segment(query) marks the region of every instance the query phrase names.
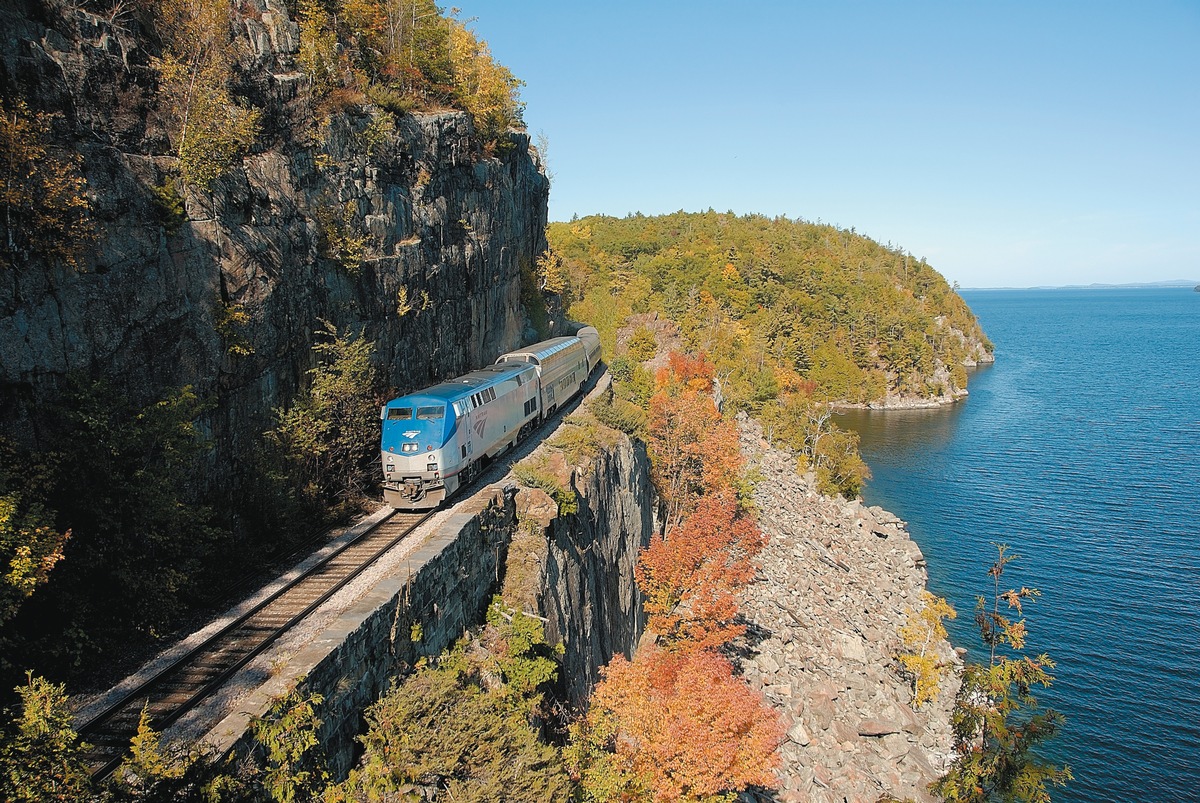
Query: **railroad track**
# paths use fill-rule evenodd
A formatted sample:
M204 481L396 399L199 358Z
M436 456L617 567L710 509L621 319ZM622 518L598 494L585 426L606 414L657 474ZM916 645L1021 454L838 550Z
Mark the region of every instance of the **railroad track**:
M152 728L161 731L198 705L282 635L325 602L435 512L396 512L345 544L185 654L181 656L79 727L80 737L92 747L86 758L93 778L99 781L112 773L128 753L131 738L136 734L143 708L147 710Z

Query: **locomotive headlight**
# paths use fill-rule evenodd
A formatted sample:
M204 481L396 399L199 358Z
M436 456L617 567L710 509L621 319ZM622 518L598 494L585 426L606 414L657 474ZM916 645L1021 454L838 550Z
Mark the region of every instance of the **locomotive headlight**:
M434 472L438 471L438 463L429 463L427 466L427 471Z
M395 466L392 464L387 464L386 469L386 473L391 473L395 471Z

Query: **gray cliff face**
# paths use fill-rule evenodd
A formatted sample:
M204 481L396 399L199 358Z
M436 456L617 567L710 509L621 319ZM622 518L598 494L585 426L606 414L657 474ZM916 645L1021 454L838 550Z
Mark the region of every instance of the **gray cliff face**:
M540 609L548 619L547 636L551 642L564 645L563 675L569 700L576 705L585 702L599 677L599 671L616 653L631 658L643 630L644 618L634 576L639 550L648 545L653 528L653 489L650 482L649 461L643 445L622 437L611 450L602 451L585 473L576 472L574 486L581 502L577 517L556 519L547 531L549 539Z
M241 94L263 112L263 131L251 152L205 192L185 191L186 221L167 226L152 189L167 182L175 161L162 128L149 42L133 22L121 29L85 12L0 12L0 87L28 96L36 109L56 113L55 141L80 153L98 239L79 272L36 258L0 274L0 433L37 446L47 405L61 396L70 376L111 379L142 405L186 384L216 404L205 423L216 448L209 476L233 475L271 421L271 410L292 401L317 359L312 347L324 321L372 340L385 383L401 393L482 365L523 340L519 271L544 250L548 183L524 133L512 132L500 157L485 157L467 114L451 112L399 116L394 123L376 111L354 110L335 113L327 125L314 127L294 63L299 33L280 2L242 3ZM366 247L362 264L343 267L330 247L330 220ZM403 287L408 303L403 311L398 295Z
M644 629L644 617L634 575L639 550L647 545L654 528L654 497L645 445L613 431L612 438L576 466L569 466L567 458L548 443L533 452L532 462L549 468L563 486L573 488L578 502L578 513L560 514L558 504L542 490L522 487L517 497L517 524L508 550L502 594L507 603L544 617L547 641L563 646L562 677L569 702L582 708L599 677L599 671L617 653L631 658Z

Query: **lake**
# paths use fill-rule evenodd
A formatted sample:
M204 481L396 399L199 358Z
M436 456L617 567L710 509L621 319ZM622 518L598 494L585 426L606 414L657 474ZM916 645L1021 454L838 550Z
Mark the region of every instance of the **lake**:
M863 454L873 473L863 497L903 517L928 559L931 591L949 599L960 615L950 626L955 645L978 650L973 614L976 597L989 592L986 570L995 558L995 542L1008 543L1021 558L1007 569L1004 585L1040 588L1043 597L1027 610L1030 652L1048 652L1058 664L1054 686L1037 696L1066 715L1066 729L1045 750L1052 759L1069 763L1077 779L1052 795L1056 801L1200 801L1200 293L1187 289L1019 290L961 292L996 346L997 363L971 373L968 400L936 411L854 411L837 417L838 424L861 433Z

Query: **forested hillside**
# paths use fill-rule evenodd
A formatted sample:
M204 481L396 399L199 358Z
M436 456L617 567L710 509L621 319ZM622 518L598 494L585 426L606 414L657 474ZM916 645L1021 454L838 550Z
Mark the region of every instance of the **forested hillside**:
M663 216L591 217L551 225L547 234L553 251L540 264L546 287L567 296L572 317L593 323L600 331L617 376L628 380L634 396L647 396L649 372L639 366L660 351L703 352L713 364L726 411L744 410L761 417L770 429L808 457L827 490L856 496L865 468L857 458L854 438L830 426L830 408L846 404L893 406L953 401L965 394L968 367L991 359L992 348L965 302L925 260L832 225L710 211L697 214L681 212Z
M814 383L811 393L824 400L857 403L880 402L889 396L911 398L952 397L967 386L965 366L986 359L992 348L965 302L927 262L853 232L829 225L755 216L677 213L658 217L591 217L550 226L550 243L560 259L558 281L575 301L574 316L600 325L611 349L616 326L631 314L655 311L677 322L688 348L706 350L722 370L751 382L755 394L740 402L753 409L806 381Z

